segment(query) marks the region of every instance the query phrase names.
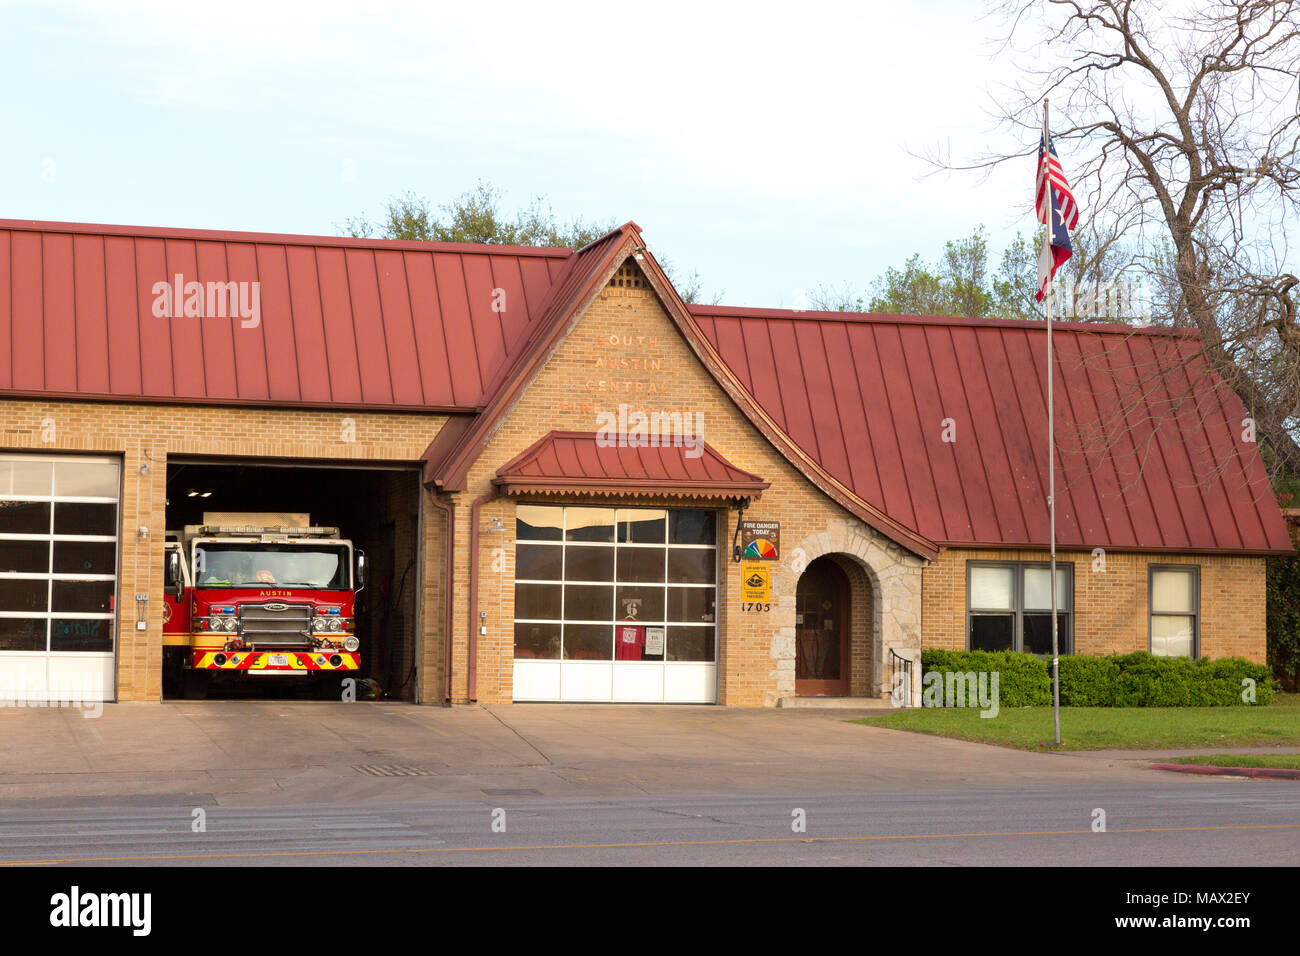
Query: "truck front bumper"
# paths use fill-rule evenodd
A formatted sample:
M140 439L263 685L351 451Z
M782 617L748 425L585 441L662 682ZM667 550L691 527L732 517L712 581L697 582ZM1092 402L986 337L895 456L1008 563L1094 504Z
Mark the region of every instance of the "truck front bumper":
M255 650L251 651L194 650L192 665L197 670L233 672L244 672L250 674L289 676L306 676L315 672L332 672L355 671L359 669L360 652L326 651Z

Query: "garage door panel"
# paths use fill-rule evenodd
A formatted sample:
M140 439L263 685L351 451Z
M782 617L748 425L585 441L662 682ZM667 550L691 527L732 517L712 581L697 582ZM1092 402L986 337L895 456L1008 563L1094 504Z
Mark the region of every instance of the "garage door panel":
M50 543L46 540L16 540L6 539L0 551L0 573L42 573L49 570L50 560Z
M47 663L48 655L41 653L18 653L0 652L0 700L7 704L16 701L48 701Z
M77 574L113 575L116 571L116 558L117 542L89 541L55 541L53 548L53 569L56 573Z
M664 665L660 663L635 662L637 663L614 664L613 673L613 700L619 702L661 702L664 698Z
M120 461L107 457L0 454L0 695L9 700L61 700L94 701L113 699L115 666L114 604L117 586Z
M514 641L514 699L623 702L716 701L716 614L717 574L716 513L703 509L682 509L575 506L530 503L517 506ZM671 678L669 667L689 661Z
M0 577L0 609L12 613L33 612L44 612L48 610L49 594L49 577Z
M560 699L561 687L560 673L562 665L557 661L540 661L516 660L514 666L513 676L514 684L514 699L520 701L554 701Z
M19 652L32 651L44 651L47 643L47 619L10 616L0 616L0 652L9 651Z
M48 699L52 701L74 702L111 700L114 695L114 663L110 655L98 654L57 653L49 655L47 685Z
M612 688L612 663L591 661L593 662L562 662L561 699L568 701L583 701L594 702L611 700Z
M51 503L17 500L5 500L0 505L0 534L20 534L33 535L48 534L50 526Z
M50 624L50 650L56 653L74 652L111 654L114 644L114 621L110 619L66 618L54 617Z
M75 580L57 579L52 582L52 610L56 612L111 612L115 587L115 583L112 579L102 580Z
M665 701L679 703L713 703L716 699L716 665L711 663L668 663L665 672Z
M89 461L77 459L56 462L54 472L54 496L61 498L92 498L96 497L116 500L119 486L119 469L116 461Z

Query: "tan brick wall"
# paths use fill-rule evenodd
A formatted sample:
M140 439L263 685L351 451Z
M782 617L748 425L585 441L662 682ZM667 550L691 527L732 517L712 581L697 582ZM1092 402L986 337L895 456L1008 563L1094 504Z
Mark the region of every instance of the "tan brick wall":
M746 518L781 521L782 555L773 566L771 612L741 612L739 605L739 565L729 560L737 512L725 511L723 576L719 586L719 702L743 706L769 706L794 692L794 593L799 569L821 553L846 552L848 562L871 566L877 589L888 591L890 611L883 626L886 642L919 652L920 559L903 551L851 516L817 488L762 437L707 372L649 290L607 287L578 321L492 437L469 476L467 491L457 497L458 542L468 542L470 501L491 490L490 480L498 468L551 430L597 431L600 411L616 412L620 401L644 410L671 409L702 413L704 439L730 462L773 483L746 513ZM479 637L477 699L488 704L512 699L514 502L497 500L481 506L480 590L478 608L489 612L488 634ZM457 702L467 698L463 664L467 653L467 606L457 601L453 659ZM866 693L869 681L879 685L879 650L854 646L855 692ZM689 499L636 498L629 505L671 504L690 507L703 504ZM468 593L468 566L457 568L456 593ZM878 604L861 595L855 609L870 614ZM500 517L508 530L503 534L486 531L493 517ZM875 675L867 677L870 654L875 662ZM855 623L855 636L870 633Z
M124 701L155 701L161 698L161 621L166 474L169 455L199 455L365 462L416 462L446 418L432 415L147 405L0 399L0 450L113 454L123 458L122 540L120 548L117 698ZM441 589L437 573L443 562L440 523L426 521L423 592L426 605L422 622L425 670L423 684L440 665ZM149 629L135 631L135 593L148 593ZM148 539L139 539L136 528L148 527ZM141 465L148 463L148 475L141 475Z
M1058 552L1058 561L1074 563L1075 646L1078 653L1102 655L1148 649L1148 566L1152 564L1186 564L1200 567L1200 646L1203 657L1240 656L1263 664L1266 654L1265 617L1265 558L1215 555L1156 554L1106 551L1104 571L1094 569L1094 556L1089 552ZM1046 561L1046 552L950 549L923 570L923 644L925 648L965 649L966 568L968 561Z
M475 699L488 704L512 699L513 641L514 501L495 499L480 508L479 600L473 609L469 600L470 505L492 489L490 480L500 466L552 429L597 430L599 412L614 412L622 401L636 409L700 412L704 439L731 462L773 483L745 517L781 521L782 559L773 563L771 612L741 612L739 604L739 566L729 559L737 515L717 502L639 497L630 504L716 507L722 509L722 576L719 589L719 702L736 706L768 706L794 692L794 596L801 568L821 554L838 555L852 582L852 693L881 693L887 647L914 658L924 646L964 647L965 560L970 558L1038 560L1040 552L947 550L931 567L860 522L826 496L762 437L711 378L648 289L608 287L597 296L491 438L469 476L467 491L448 496L455 506L452 654L452 701L469 701L468 656L470 615L488 611L487 632L479 641ZM369 462L416 462L446 419L436 415L142 405L0 399L0 449L115 454L123 456L118 695L120 700L156 700L160 698L162 567L166 465L172 455ZM1146 646L1146 564L1152 560L1201 564L1203 653L1264 659L1264 561L1259 558L1151 556L1114 553L1104 575L1085 573L1092 555L1061 555L1076 562L1077 643L1083 653L1126 651ZM425 500L419 597L419 698L428 703L443 702L445 523L441 511ZM149 630L134 631L134 593L149 593ZM345 440L345 418L354 421L355 440ZM133 530L142 524L150 529L148 540L138 540ZM493 518L501 518L505 532L489 530ZM55 427L52 441L43 436L48 421Z

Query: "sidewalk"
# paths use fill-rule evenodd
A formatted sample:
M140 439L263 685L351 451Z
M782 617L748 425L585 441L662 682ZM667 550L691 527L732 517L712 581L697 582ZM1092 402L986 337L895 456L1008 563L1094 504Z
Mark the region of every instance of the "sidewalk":
M1070 782L1150 780L1151 772L1128 762L1136 754L1072 754L1070 759L853 724L854 712L639 705L517 705L447 708L388 703L208 701L105 705L103 716L89 720L73 709L0 710L0 807L130 803L238 804L325 800L336 803L414 799L481 799L490 792L521 791L547 796L788 791L820 792L958 788L973 784L1022 788Z

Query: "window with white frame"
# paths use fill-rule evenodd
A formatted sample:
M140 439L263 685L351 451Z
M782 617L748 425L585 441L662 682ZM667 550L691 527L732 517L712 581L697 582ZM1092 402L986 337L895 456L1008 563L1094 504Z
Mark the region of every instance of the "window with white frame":
M690 509L621 508L520 504L516 510L515 659L715 662L716 658L716 520L713 511Z
M119 463L112 460L0 455L0 651L111 653L114 649L114 603L116 588L118 533Z
M1009 562L972 562L967 563L967 650L999 651L1009 650L1042 655L1051 653L1051 572L1049 563ZM1057 562L1057 615L1058 651L1063 654L1072 653L1072 564Z
M1199 571L1198 566L1167 566L1151 565L1149 569L1150 651L1154 656L1198 657Z

